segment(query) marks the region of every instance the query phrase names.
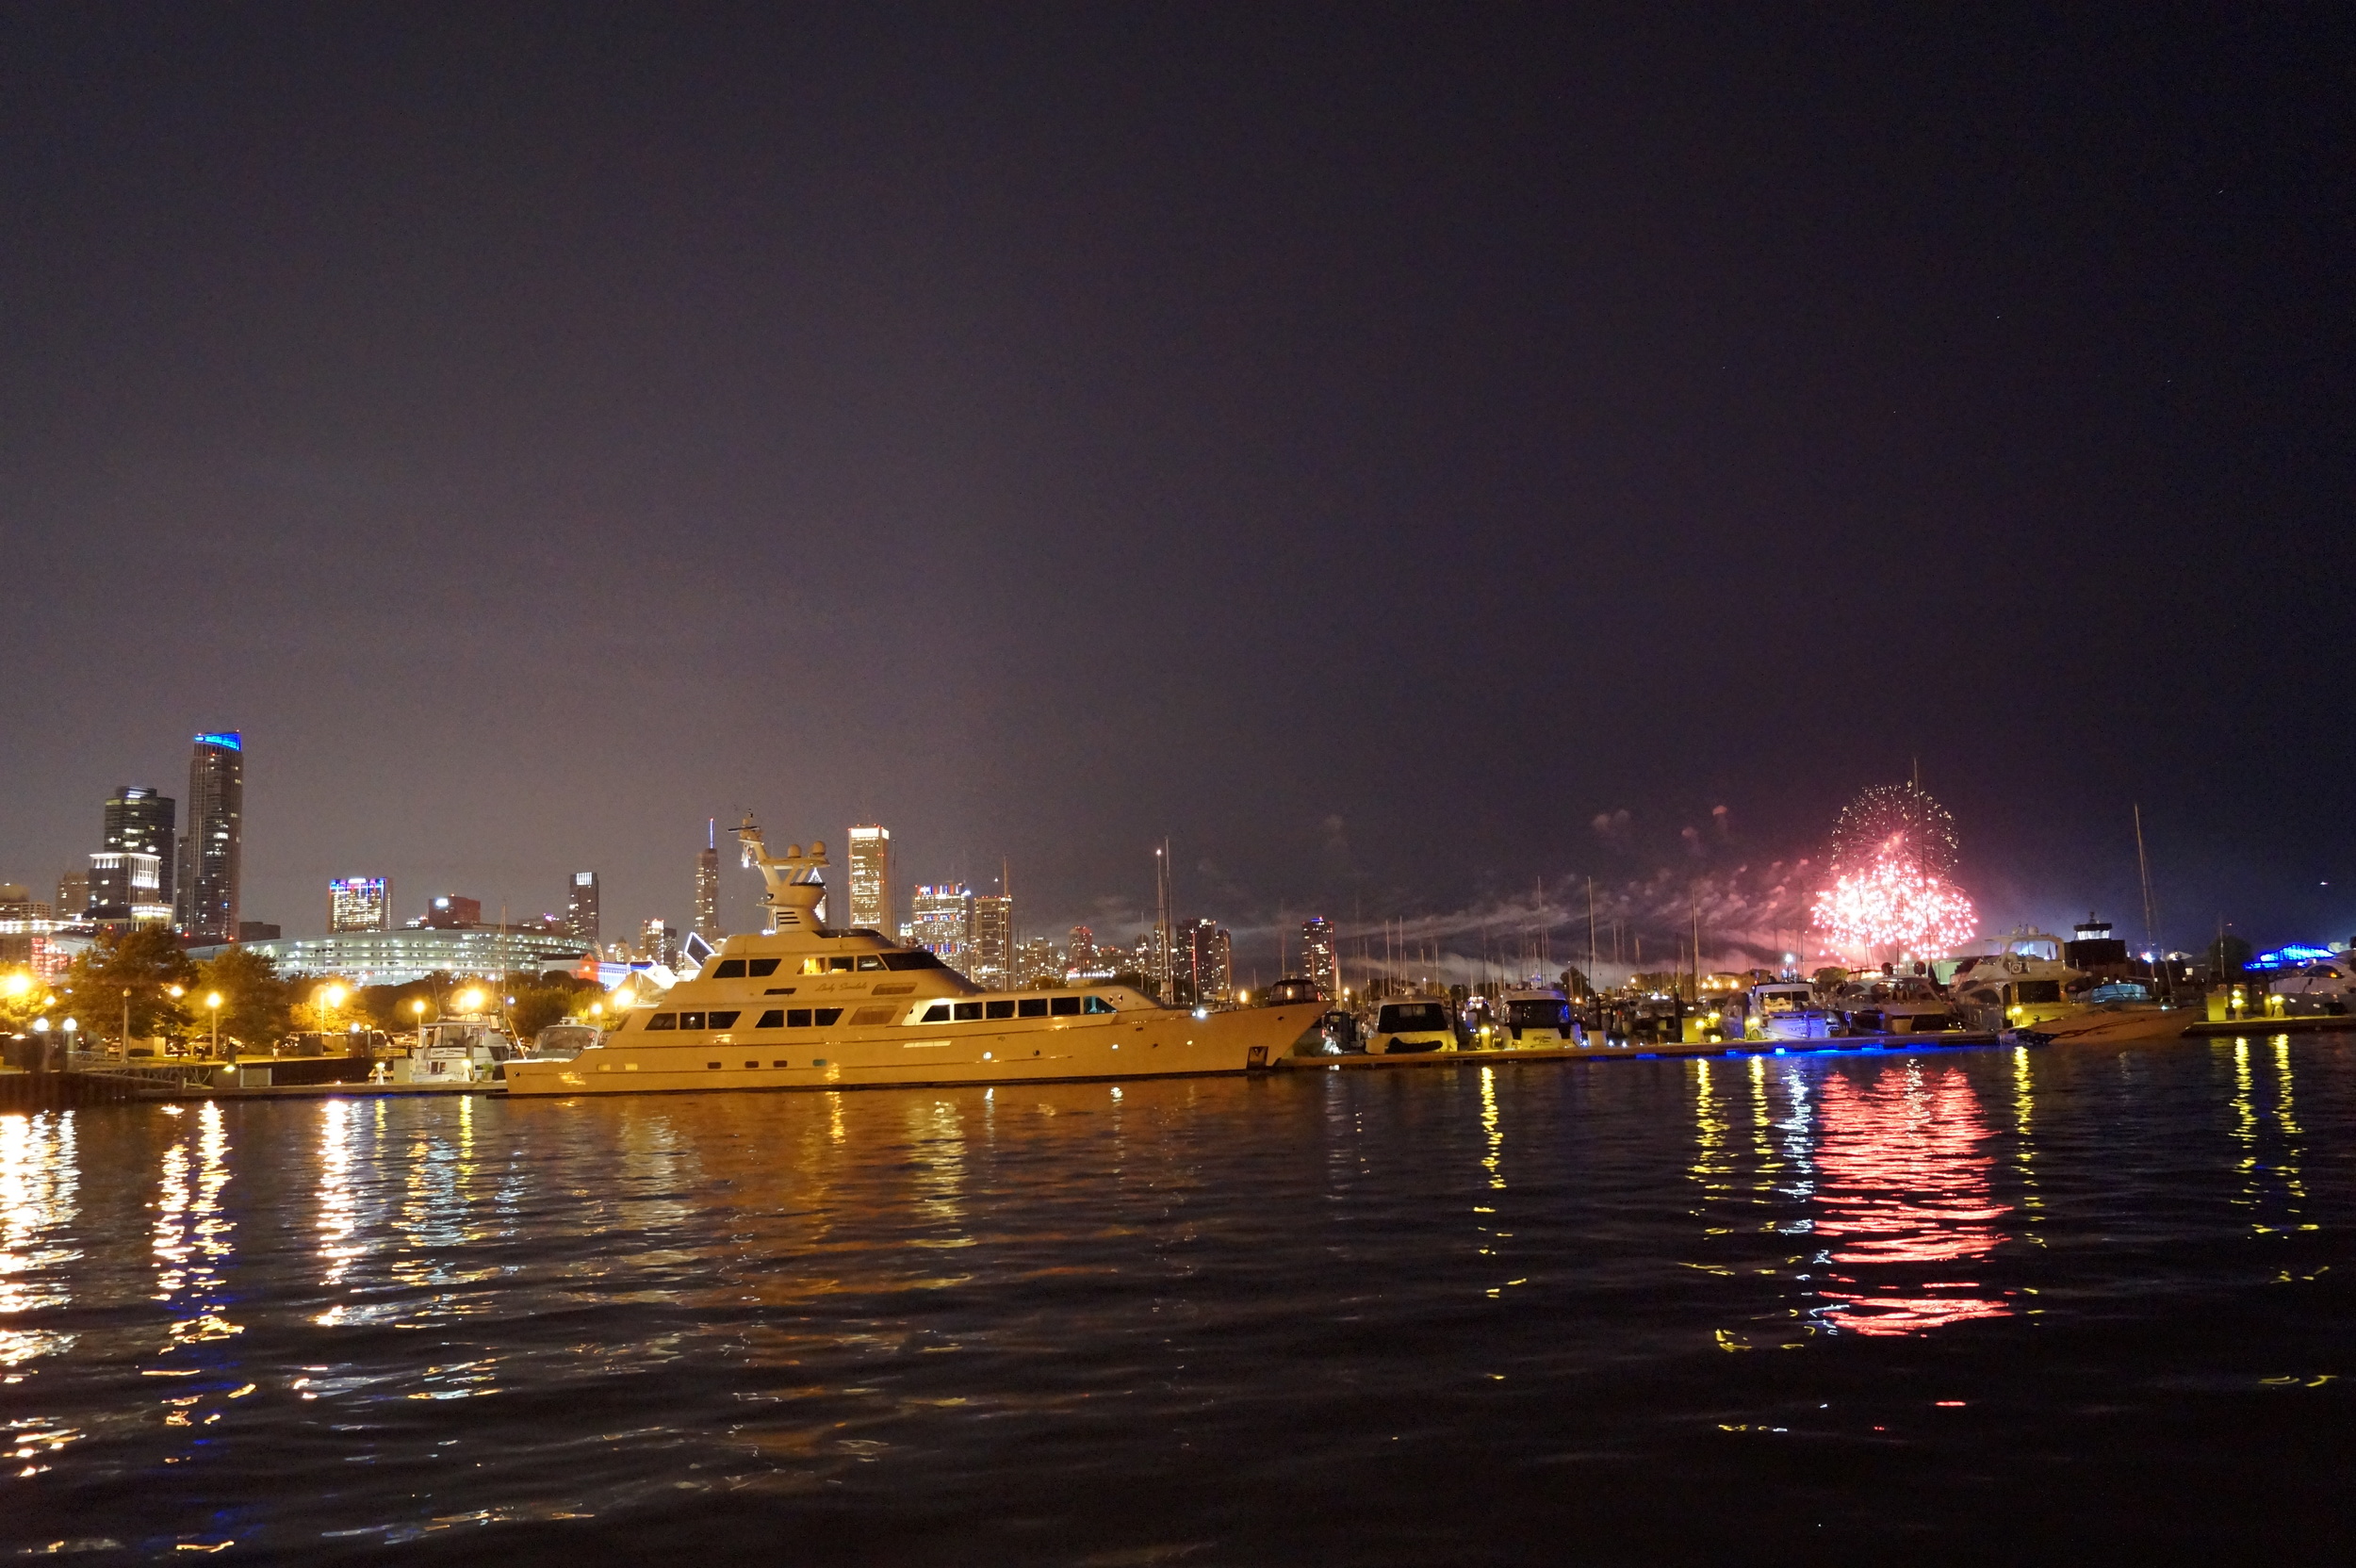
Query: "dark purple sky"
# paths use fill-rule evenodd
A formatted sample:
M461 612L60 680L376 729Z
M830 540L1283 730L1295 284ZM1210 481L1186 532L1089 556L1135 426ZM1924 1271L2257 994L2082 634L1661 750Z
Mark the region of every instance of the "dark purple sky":
M890 823L908 879L990 874L1008 857L1030 928L1144 905L1154 840L1174 841L1181 908L1253 928L1301 910L1436 915L1591 874L1639 910L1680 909L1704 877L1731 926L1859 787L1921 772L1961 822L1964 879L1994 922L2135 911L2130 803L2143 803L2168 936L2193 943L2225 914L2263 941L2356 932L2349 727L2354 24L2335 8L781 8L50 7L0 14L1 876L47 884L96 844L101 799L122 782L184 791L188 735L235 725L250 737L247 915L315 931L331 874L391 873L406 915L434 889L549 908L577 866L604 874L609 929L659 911L683 923L702 819L753 809L782 838Z

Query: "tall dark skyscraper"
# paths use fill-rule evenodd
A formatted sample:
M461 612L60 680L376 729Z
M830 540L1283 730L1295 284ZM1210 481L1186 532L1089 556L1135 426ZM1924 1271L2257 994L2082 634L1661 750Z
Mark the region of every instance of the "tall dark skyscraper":
M719 858L716 847L716 821L708 820L708 845L698 853L695 872L693 931L709 941L717 942L722 936L718 917L719 879Z
M109 855L145 855L158 858L158 885L154 901L170 906L175 904L175 801L151 787L123 786L105 804L103 850Z
M594 951L598 946L600 926L598 877L595 872L583 871L572 874L569 887L565 928L567 934Z
M188 795L189 806L186 829L178 842L176 924L185 935L201 941L222 942L237 940L242 833L242 743L238 731L201 733L195 736Z

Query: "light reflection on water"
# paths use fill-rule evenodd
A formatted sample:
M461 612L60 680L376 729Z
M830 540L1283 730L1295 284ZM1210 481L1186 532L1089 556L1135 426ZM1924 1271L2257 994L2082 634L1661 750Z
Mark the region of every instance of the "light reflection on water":
M1959 1069L1909 1063L1860 1088L1841 1073L1829 1076L1824 1085L1815 1234L1831 1244L1823 1258L1839 1269L1822 1294L1830 1303L1821 1317L1841 1327L1872 1335L1919 1332L1972 1319L2007 1315L2015 1309L1958 1266L1986 1261L2004 1238L1996 1224L2012 1207L1992 1200L1989 1174L1993 1160L1981 1147L1989 1136L1972 1086Z
M2356 1129L2356 1048L2310 1037L2126 1057L2007 1052L1309 1073L1281 1079L508 1104L493 1100L306 1101L0 1119L0 1345L41 1344L0 1397L20 1469L0 1503L66 1540L98 1506L110 1534L152 1546L389 1542L572 1518L656 1520L679 1550L722 1527L686 1499L730 1497L783 1520L812 1497L875 1529L940 1527L935 1559L1057 1557L1028 1547L1078 1531L1118 1561L1215 1540L1204 1559L1297 1559L1301 1520L1348 1533L1372 1490L1398 1493L1412 1519L1348 1537L1348 1560L1442 1561L1419 1520L1479 1539L1516 1514L1420 1477L1509 1476L1539 1455L1622 1453L1644 1474L1693 1474L1688 1433L1788 1434L1808 1419L1862 1442L1893 1417L1855 1408L1893 1350L1939 1358L1957 1394L2023 1375L2031 1324L2065 1324L2082 1297L2115 1319L2171 1310L2171 1282L2211 1280L2192 1248L2266 1249L2265 1283L2315 1291L2337 1239L2311 1229L2346 1213ZM2149 1397L2165 1410L2202 1355L2238 1366L2249 1346L2177 1343ZM2334 1368L2284 1346L2262 1368L2303 1389ZM2109 1234L2139 1216L2143 1252L2112 1264ZM1515 1501L1578 1494L1554 1469ZM986 1536L1016 1515L1048 1535ZM2135 1400L2108 1368L2102 1399Z

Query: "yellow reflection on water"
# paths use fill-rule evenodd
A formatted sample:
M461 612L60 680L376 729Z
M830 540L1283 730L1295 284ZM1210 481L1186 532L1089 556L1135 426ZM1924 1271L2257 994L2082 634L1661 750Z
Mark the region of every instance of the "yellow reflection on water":
M1692 1173L1709 1194L1726 1190L1731 1168L1726 1148L1728 1128L1712 1089L1711 1063L1705 1058L1693 1061L1695 1075L1695 1115L1697 1152Z
M1486 1152L1481 1163L1487 1173L1488 1185L1494 1190L1504 1190L1507 1185L1501 1168L1501 1155L1504 1141L1499 1115L1494 1067L1484 1066L1480 1069L1481 1104L1481 1121L1486 1140Z
M1753 1054L1748 1059L1752 1103L1751 1134L1753 1154L1758 1168L1754 1184L1759 1203L1771 1202L1782 1164L1777 1158L1773 1140L1774 1121L1770 1102L1767 1059L1763 1054Z
M71 1334L20 1325L21 1315L68 1306L71 1296L61 1268L83 1256L66 1233L75 1216L78 1176L73 1112L0 1115L0 1381L14 1382L24 1378L13 1369L39 1357L63 1350L74 1342Z
M2036 1221L2040 1218L2043 1203L2035 1169L2036 1156L2033 1136L2034 1086L2031 1053L2026 1046L2013 1048L2014 1160L2022 1191L2023 1239L2043 1245L2042 1237L2036 1233Z
M224 1214L221 1198L232 1175L227 1163L228 1138L220 1102L207 1101L199 1108L194 1144L185 1135L171 1143L161 1161L153 1251L158 1262L156 1298L189 1314L169 1325L169 1336L175 1346L224 1338L243 1331L221 1314L222 1266L232 1254L235 1225Z
M2233 1091L2231 1102L2233 1138L2241 1148L2236 1168L2241 1187L2233 1204L2251 1210L2253 1233L2263 1235L2317 1229L2303 1217L2307 1196L2303 1177L2303 1130L2298 1119L2290 1037L2279 1034L2266 1039L2274 1088L2270 1114L2260 1109L2256 1060L2250 1039L2237 1037L2233 1042Z
M2302 1132L2296 1116L2290 1037L2278 1034L2271 1041L2277 1074L2277 1098L2276 1119L2283 1136L2283 1152L2279 1168L2287 1191L2295 1201L2289 1206L2291 1216L2301 1216L2306 1196L2301 1170L2303 1157ZM2314 1229L2311 1225L2300 1225L2300 1229Z

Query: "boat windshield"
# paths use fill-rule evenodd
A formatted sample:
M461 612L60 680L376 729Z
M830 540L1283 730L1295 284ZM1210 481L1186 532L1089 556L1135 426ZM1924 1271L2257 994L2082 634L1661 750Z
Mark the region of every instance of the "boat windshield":
M1763 1011L1779 1012L1802 1010L1812 1006L1812 994L1805 989L1766 990L1759 994Z
M1529 1001L1518 1000L1508 1003L1509 1023L1515 1028L1563 1028L1566 1021L1567 1003L1550 1000Z
M1377 1031L1385 1033L1447 1031L1449 1027L1446 1004L1436 1002L1387 1004L1381 1010Z

